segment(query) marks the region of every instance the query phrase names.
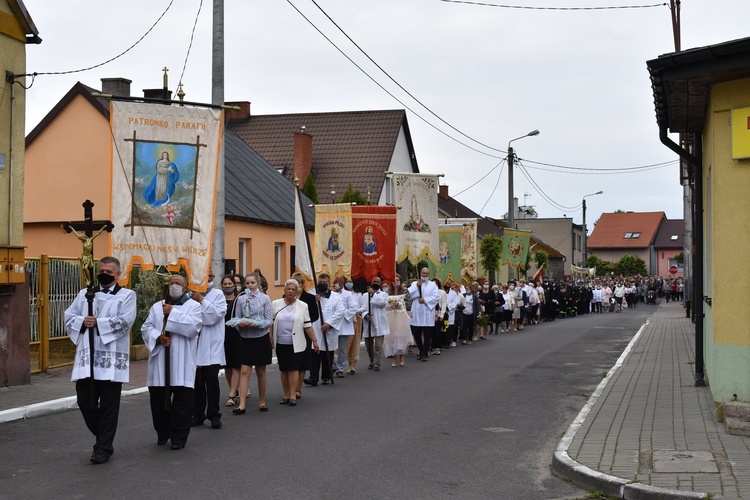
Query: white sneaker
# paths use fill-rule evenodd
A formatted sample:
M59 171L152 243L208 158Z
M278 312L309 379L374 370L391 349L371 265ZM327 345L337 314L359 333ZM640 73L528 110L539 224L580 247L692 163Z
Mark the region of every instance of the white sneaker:
M454 347L458 346L456 344L456 342L451 342L450 347Z

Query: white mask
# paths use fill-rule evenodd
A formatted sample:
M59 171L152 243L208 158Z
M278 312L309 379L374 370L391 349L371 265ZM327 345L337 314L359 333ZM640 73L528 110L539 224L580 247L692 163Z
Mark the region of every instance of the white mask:
M177 284L171 284L169 287L169 294L172 299L176 299L182 296L183 294L183 288L181 285Z
M424 282L425 282L429 281L429 277L421 277L421 281Z

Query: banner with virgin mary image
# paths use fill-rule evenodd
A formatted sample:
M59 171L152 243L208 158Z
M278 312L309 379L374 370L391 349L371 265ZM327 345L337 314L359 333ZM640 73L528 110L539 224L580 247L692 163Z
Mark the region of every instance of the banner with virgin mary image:
M500 265L508 265L514 268L524 267L525 265L529 249L529 244L531 231L517 229L503 228L502 251L502 255Z
M438 223L437 192L438 180L436 175L393 173L392 180L395 197L395 205L400 208L397 213L397 226L398 230L397 247L397 261L401 262L406 259L415 264L426 258L434 263L438 261L434 253L438 248L438 238L439 234Z
M390 283L395 282L396 252L396 214L397 210L395 206L352 206L353 240L352 279L362 277L369 282L377 276Z
M146 103L111 101L110 106L110 121L112 132L111 219L114 225L111 235L111 254L129 269L137 262L145 270L163 266L175 271L185 267L191 289L205 291L210 266L216 205L217 181L222 135L222 111L213 109Z
M343 275L350 278L352 261L352 205L348 203L337 204L315 205L316 216L315 225L315 233L313 249L313 258L316 274L327 273L332 281L336 276Z

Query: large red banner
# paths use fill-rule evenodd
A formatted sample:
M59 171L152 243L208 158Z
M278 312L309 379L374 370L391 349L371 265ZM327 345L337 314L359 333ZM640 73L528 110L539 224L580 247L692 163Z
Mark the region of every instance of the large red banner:
M368 282L377 276L390 283L395 282L396 250L396 206L363 206L353 205L352 210L352 278L364 277Z

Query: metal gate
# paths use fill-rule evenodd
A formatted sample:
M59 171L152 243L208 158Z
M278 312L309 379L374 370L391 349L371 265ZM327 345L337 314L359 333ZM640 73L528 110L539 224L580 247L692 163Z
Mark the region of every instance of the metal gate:
M30 363L31 373L39 373L51 368L73 364L76 347L69 339L65 331L64 313L78 293L82 286L81 281L80 261L76 258L51 258L43 254L39 259L28 259L26 264L31 276L29 289L30 297Z

